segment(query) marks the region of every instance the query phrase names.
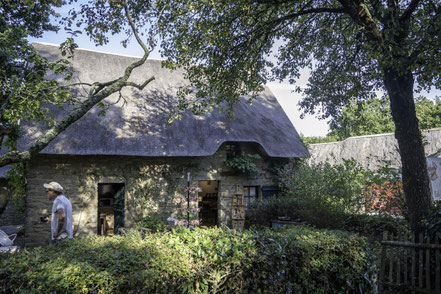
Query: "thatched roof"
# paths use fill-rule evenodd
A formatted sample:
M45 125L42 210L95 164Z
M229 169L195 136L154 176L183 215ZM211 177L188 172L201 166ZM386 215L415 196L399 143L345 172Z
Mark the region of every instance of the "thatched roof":
M183 112L182 119L171 124L168 122L173 108L176 104L176 93L179 86L185 83L182 71L171 72L161 67L161 60L148 60L144 65L133 72L131 80L138 83L153 75L156 79L142 91L132 88L125 88L123 94L128 103L123 106L123 101L111 106L104 117L97 115L99 109L95 106L86 115L63 132L41 152L43 154L96 155L165 156L205 156L214 154L223 142L255 142L261 145L267 154L272 157L306 157L310 155L300 140L297 132L274 96L267 88L250 106L243 98L235 107L235 120L229 121L221 114L215 111L197 117L189 111ZM137 58L113 54L77 49L73 62L75 74L73 82L109 81L122 75L126 66L138 59ZM43 55L51 59L59 57L58 46L36 43L35 48ZM25 128L27 140L21 142L22 147L28 145L29 139L34 139L43 132L42 127L30 124ZM118 101L118 96L114 95L106 99L107 103ZM56 118L61 118L65 111L55 110Z

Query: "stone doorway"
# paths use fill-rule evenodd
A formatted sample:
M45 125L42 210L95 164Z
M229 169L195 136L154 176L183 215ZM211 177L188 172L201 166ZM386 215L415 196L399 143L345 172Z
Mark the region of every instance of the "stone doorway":
M104 184L98 184L98 226L97 231L98 235L102 235L106 236L111 235L118 233L120 227L124 227L124 201L125 197L124 195L125 185L122 183L108 183Z
M206 227L215 226L218 224L218 199L219 181L211 180L198 181L198 185L202 190L202 192L199 192L199 206L200 210L199 215L199 219L201 223L201 226L208 226Z

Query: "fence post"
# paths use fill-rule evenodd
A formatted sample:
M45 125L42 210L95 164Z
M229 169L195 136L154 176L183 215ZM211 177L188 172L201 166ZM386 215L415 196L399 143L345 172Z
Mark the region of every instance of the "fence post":
M381 259L380 266L381 264L380 273L379 288L379 292L382 293L384 289L385 270L386 252L386 245L384 244L382 244L381 253ZM383 241L387 241L388 237L388 233L389 232L385 231L383 233Z
M440 249L438 248L436 249L435 250L435 256L436 264L435 269L436 267L435 280L435 293L437 294L441 294L440 286L441 282L440 273L441 269L440 260ZM439 238L437 237L435 237L435 244L438 245L439 245Z
M418 286L421 288L423 288L423 264L424 266L423 259L423 252L422 248L419 248L418 251L418 264L419 268L418 281ZM423 235L421 232L419 235L418 243L421 244L423 243Z
M430 277L431 273L430 268L430 250L428 247L426 250L426 272L425 270L426 276L426 287L427 289L431 289L431 284ZM426 242L429 246L430 242L430 238L429 237L426 241Z
M397 247L397 284L400 285L401 285L401 248L399 247ZM398 241L398 236L397 239Z
M394 254L393 253L393 247L390 247L389 250L389 276L389 283L392 284L393 284L393 264L394 266L393 258ZM392 233L389 238L392 241L394 241L394 236Z
M407 284L408 280L408 273L409 275L408 268L408 249L406 248L404 248L404 280L404 284ZM404 241L407 242L409 238L409 237L407 233L405 233L404 237Z
M411 269L411 282L412 288L415 288L416 284L415 274L416 268L415 270L416 262L416 254L415 249L413 246L411 249L411 256L412 260ZM411 240L413 244L414 242L415 244L415 234L412 234ZM416 292L412 290L412 294L413 294Z

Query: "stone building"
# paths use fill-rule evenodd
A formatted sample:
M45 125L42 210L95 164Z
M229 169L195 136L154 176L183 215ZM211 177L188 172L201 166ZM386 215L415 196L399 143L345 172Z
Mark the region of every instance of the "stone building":
M112 228L132 226L139 217L156 214L164 219L178 214L179 200L186 196L187 177L190 172L190 187L198 186L203 190L193 196L200 210L198 215L203 225L231 225L232 199L238 184L244 192L245 202L277 193L277 180L274 175L274 168L288 159L309 156L294 127L271 92L267 88L250 106L243 97L235 107L235 119L230 121L221 113L214 111L198 116L186 111L182 114L182 118L170 124L169 120L177 101L176 94L178 88L186 83L182 71L169 71L161 67L161 60L148 60L145 65L133 72L131 80L138 83L153 75L156 79L142 91L125 87L120 100L117 94L106 99L109 106L104 117L99 115L100 109L96 107L62 133L34 159L29 162L27 173L27 206L25 230L27 246L34 246L48 243L50 227L40 221L40 216L50 214L51 202L47 198L42 184L55 180L63 186L73 206L74 235L79 236L111 233ZM74 81L86 82L111 80L122 74L127 65L134 62L137 58L78 49L73 60ZM241 173L228 165L227 160L246 154L258 154L261 159L253 159L259 171L249 174ZM44 127L30 123L24 127L26 134L19 146L27 146L31 140L44 131ZM34 44L44 57L55 58L59 56L58 47L45 44ZM68 110L52 109L57 120ZM81 95L81 88L76 88L76 94Z

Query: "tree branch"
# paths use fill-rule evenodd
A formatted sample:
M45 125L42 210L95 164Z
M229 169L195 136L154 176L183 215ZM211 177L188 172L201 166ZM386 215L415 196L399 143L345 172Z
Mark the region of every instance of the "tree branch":
M345 9L341 8L328 8L325 7L321 8L313 8L296 12L296 13L289 14L281 18L275 20L275 22L280 23L286 20L298 17L304 15L308 14L325 13L346 13Z
M384 43L383 37L378 28L374 20L373 19L369 10L365 3L362 1L356 3L346 0L340 0L339 2L341 3L345 10L349 15L358 25L362 27L367 37L372 41L376 42L378 46L383 47Z
M145 58L145 59L149 56L150 52L147 47L144 43L140 38L134 23L132 18L129 12L126 1L124 1L123 5L126 17L127 17L129 24L136 39L138 43L142 48L144 50L144 54L143 58Z
M125 85L127 86L131 86L136 88L140 90L143 90L145 87L146 86L156 78L152 76L143 83L142 84L138 84L131 82L126 82Z
M412 0L408 7L403 13L399 19L401 23L407 21L418 6L420 2L420 0Z
M128 82L129 77L134 69L144 64L150 52L144 43L140 39L135 26L127 8L127 5L124 1L124 9L130 25L139 44L144 49L144 56L139 60L129 65L125 70L123 76L117 79L103 83L93 83L90 87L88 97L79 107L66 116L58 123L50 129L31 146L28 150L20 151L10 151L0 156L0 167L6 165L25 161L29 160L47 146L50 142L56 138L58 134L65 130L72 124L78 120L90 110L96 104L116 92L119 92L124 86L132 86L141 90L155 79L151 77L141 84L137 84L132 82Z

